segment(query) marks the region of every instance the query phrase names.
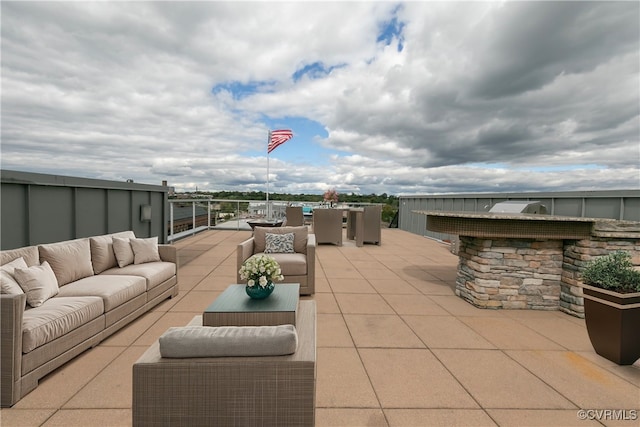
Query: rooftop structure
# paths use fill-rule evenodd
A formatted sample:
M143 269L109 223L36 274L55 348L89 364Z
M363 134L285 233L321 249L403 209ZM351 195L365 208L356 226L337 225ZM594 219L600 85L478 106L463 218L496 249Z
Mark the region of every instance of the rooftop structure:
M640 407L640 361L631 366L618 366L594 353L583 320L558 311L494 310L476 308L454 294L458 257L450 252L449 245L398 229L382 229L384 244L359 247L345 237L343 246L325 245L317 246L316 294L307 298L317 301L317 361L316 426L498 425L596 425L618 419L622 425L636 425ZM0 409L0 425L130 426L131 420L132 364L168 327L185 325L236 280L236 245L250 236L250 231L210 230L176 242L180 259L179 296L158 306L122 330L45 377L37 388L11 408Z

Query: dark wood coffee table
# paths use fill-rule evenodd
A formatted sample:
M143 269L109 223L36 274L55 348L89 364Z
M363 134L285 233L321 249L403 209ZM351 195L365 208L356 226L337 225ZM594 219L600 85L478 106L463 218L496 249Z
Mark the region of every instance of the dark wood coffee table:
M246 293L244 284L235 284L231 285L203 311L203 326L272 326L286 324L295 325L299 299L299 284L276 284L273 293L265 299L261 300L251 299Z
M250 226L252 230L256 227L281 227L284 221L285 220L279 220L258 219L254 220L248 220L247 222Z

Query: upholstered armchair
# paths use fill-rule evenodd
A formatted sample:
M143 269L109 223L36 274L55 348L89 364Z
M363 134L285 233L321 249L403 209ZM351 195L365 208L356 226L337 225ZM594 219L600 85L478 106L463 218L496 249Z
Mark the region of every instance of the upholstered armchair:
M238 272L243 263L251 256L264 253L267 248L267 234L286 234L293 233L293 253L267 253L279 263L284 279L283 283L300 283L300 295L310 295L315 293L315 254L316 242L315 235L309 233L308 227L304 226L293 227L285 226L283 227L255 227L254 236L240 243L237 248L237 283L243 283Z

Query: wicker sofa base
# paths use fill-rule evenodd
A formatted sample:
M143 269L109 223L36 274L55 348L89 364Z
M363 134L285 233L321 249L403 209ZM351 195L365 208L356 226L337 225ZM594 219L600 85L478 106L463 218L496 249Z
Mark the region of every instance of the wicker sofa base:
M23 354L23 324L26 307L26 294L0 294L0 407L9 407L13 405L38 386L39 380L90 348L94 347L108 337L168 298L176 296L178 292L177 277L177 248L167 245L158 245L159 256L165 264L170 262L176 265L174 275L155 285L145 292L135 296L112 309L74 328ZM35 265L40 262L38 247L33 246L14 250L0 251L0 259L5 263L20 256L24 257L28 265ZM115 282L130 276L105 274Z

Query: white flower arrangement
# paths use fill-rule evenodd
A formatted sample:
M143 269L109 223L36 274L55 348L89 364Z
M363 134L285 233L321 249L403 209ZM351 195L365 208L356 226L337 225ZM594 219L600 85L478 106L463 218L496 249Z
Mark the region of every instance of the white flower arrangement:
M284 280L279 264L274 258L268 255L251 256L249 259L245 261L239 271L241 279L246 280L249 287L259 286L265 288L270 281L280 281Z

